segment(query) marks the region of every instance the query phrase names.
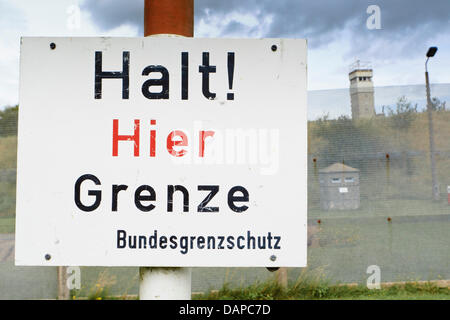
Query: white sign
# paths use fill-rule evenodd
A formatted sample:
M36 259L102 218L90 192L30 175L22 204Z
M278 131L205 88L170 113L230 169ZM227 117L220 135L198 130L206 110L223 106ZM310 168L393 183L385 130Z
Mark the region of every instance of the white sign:
M348 188L346 187L340 187L339 190L340 193L348 193Z
M306 265L307 217L306 40L282 39L242 40L175 38L22 38L21 57L17 197L16 265L157 266L222 266L301 267Z

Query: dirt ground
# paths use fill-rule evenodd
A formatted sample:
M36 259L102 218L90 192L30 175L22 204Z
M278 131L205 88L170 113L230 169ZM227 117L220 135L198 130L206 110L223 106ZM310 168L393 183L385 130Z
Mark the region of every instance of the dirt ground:
M14 234L0 234L0 263L5 262L13 261L14 259L14 249L15 247L14 242L15 244Z

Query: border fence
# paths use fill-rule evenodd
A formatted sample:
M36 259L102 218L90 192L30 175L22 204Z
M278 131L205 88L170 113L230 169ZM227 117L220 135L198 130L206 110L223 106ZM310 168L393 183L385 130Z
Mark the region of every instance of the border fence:
M450 110L446 109L445 102L438 99L433 116L436 151L436 169L440 195L440 200L433 200L427 114L405 98L392 97L393 107L382 107L383 111L372 118L354 121L348 115L330 119L327 115L309 120L308 126L308 267L304 269L294 268L288 270L289 280L294 281L306 274L334 283L366 283L371 265L379 267L382 282L450 279L450 189ZM17 107L0 109L0 299L56 298L57 294L57 270L53 267L14 267L14 256L17 129ZM124 268L81 267L81 288L76 295L90 296L102 289L113 295L132 295L138 292L138 268ZM246 285L272 277L272 273L263 268L193 268L192 291L203 291L220 288L225 283L232 285Z

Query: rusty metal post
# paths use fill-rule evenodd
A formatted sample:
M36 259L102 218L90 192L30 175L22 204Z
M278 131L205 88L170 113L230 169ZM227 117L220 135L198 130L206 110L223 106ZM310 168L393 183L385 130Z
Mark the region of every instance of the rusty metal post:
M159 35L193 37L194 0L145 0L144 15L144 36L155 36ZM140 267L140 279L139 298L142 300L158 300L162 299L169 300L187 300L191 299L191 268L173 268L151 267Z
M194 0L145 0L144 17L144 36L148 36L160 34L177 35L188 37L193 37L194 25Z

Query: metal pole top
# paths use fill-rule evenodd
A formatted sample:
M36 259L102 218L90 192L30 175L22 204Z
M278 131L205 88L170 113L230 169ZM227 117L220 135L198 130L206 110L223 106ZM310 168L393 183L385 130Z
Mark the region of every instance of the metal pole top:
M193 37L194 4L194 0L145 0L144 15L144 36L147 36L159 34L167 34L178 35L188 37Z

